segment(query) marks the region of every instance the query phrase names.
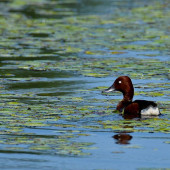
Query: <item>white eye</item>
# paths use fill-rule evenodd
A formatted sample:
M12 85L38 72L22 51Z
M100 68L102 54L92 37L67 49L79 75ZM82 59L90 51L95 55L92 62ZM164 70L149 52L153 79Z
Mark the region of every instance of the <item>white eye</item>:
M123 82L120 81L117 83L121 84Z

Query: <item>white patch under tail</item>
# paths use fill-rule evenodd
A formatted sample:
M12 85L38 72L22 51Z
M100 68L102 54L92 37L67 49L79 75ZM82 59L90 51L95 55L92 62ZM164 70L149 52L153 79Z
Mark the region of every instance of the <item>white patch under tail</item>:
M148 116L146 115L150 116L149 115L153 116L151 115L156 116L160 114L159 108L157 107L150 106L145 109L141 110L141 115L145 115Z

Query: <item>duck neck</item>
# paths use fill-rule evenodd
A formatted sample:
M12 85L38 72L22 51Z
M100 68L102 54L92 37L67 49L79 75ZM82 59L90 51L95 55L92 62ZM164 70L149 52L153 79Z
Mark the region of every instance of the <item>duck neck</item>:
M123 101L126 101L130 102L131 100L131 103L134 95L134 89L132 84L131 87L130 87L124 91L123 92Z
M125 93L123 96L123 97L122 101L127 102L125 101L129 102L132 102L133 97L133 93L131 92L129 93Z
M123 93L123 97L124 96L122 100L121 100L117 106L117 111L118 109L121 113L123 109L132 102L134 91L130 91L129 93Z

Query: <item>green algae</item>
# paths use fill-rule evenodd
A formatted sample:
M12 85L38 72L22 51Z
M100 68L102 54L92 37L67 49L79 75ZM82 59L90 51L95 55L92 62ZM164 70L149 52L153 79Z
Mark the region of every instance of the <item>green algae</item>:
M138 121L125 120L115 121L110 121L100 122L102 123L104 128L109 129L111 129L115 131L115 132L119 131L130 132L157 132L170 133L169 119L168 121L168 119L152 118L154 119L149 119Z
M41 60L36 62L28 61L21 61L19 65L20 65L19 68L22 69L39 71L46 70L54 70L67 71L75 71L79 74L81 74L85 76L100 77L105 77L111 75L127 75L127 74L132 78L149 79L154 77L156 79L165 78L169 75L166 74L170 71L169 70L168 66L169 62L167 62L156 60L146 59L126 58L122 58L122 61L117 58L101 58L97 59L92 57L89 59L85 58L81 58L71 57L70 58L66 58L66 59L55 64L54 62L45 61L41 61ZM135 73L131 71L134 69ZM153 68L157 67L157 69Z

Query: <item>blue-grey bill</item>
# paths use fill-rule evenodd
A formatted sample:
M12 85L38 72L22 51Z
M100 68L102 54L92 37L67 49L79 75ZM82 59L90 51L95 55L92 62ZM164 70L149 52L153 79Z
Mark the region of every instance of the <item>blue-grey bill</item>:
M115 90L113 86L112 86L107 89L101 92L103 93L107 93L111 92Z

